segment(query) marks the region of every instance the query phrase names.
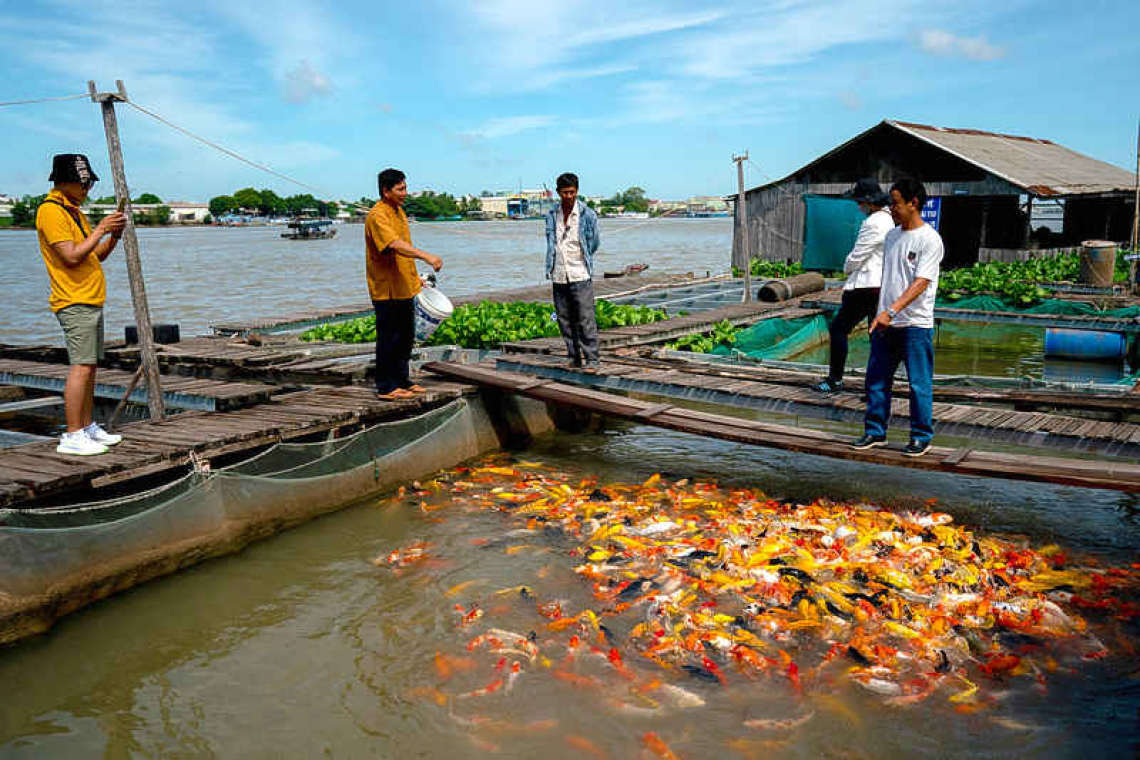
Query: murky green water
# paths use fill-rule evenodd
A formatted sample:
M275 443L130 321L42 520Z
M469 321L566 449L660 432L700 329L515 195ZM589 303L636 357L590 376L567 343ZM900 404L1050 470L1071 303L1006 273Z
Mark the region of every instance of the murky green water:
M568 607L591 606L590 585L571 570L579 562L557 541L508 555L497 540L517 525L502 514L449 508L425 514L411 497L396 502L370 500L212 562L112 598L68 618L46 636L0 652L0 757L181 756L262 757L460 757L496 752L503 757L639 757L643 733L656 731L680 757L1075 757L1095 751L1119 757L1135 753L1140 663L1128 638L1105 640L1113 656L1052 677L1045 695L1009 687L983 710L961 715L942 696L905 709L885 706L878 695L837 683L831 691L822 683L802 697L778 686L728 689L695 681L681 682L707 701L705 706L657 717L616 713L601 694L526 672L511 692L437 705L434 690L475 689L492 675L481 671L442 685L432 662L437 650L462 659L470 631L457 628L453 605L481 602L489 624L509 629L535 627L534 605L493 590L528 582L544 598L565 598ZM658 471L672 478L701 477L764 490L778 499L869 499L899 507L923 508L931 497L959 523L984 531L1025 534L1033 544L1057 543L1116 565L1138 561L1140 502L1133 496L892 469L728 444L642 427L617 427L600 433L549 437L522 455L582 477L636 482ZM371 561L419 539L432 542L432 560L398 574ZM745 717L793 718L811 712L812 720L797 729L754 732L732 747Z
M1044 358L1045 329L1012 325L956 322L943 321L935 331L935 373L945 375L967 375L979 377L1032 378L1063 382L1115 382L1126 376L1128 368L1124 363L1100 362L1079 362ZM848 366L865 367L869 358L870 346L865 325L861 325L850 335ZM829 345L825 343L796 356L794 360L825 365L829 362Z

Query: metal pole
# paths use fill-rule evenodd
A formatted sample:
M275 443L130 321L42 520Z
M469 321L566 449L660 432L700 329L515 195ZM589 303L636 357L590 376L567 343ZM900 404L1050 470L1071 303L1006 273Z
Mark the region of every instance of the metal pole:
M749 230L747 220L747 213L743 172L743 162L749 159L748 151L742 156L733 156L733 161L737 163L738 185L737 216L740 223L740 236L744 275L744 291L742 301L749 302L753 301L751 286L751 251Z
M1138 245L1138 231L1140 231L1140 122L1138 122L1137 143L1137 158L1134 203L1134 217L1131 240L1131 247L1133 252L1136 252Z
M88 83L92 101L101 104L102 113L116 198L123 206L128 220L122 238L141 354L141 369L147 381L149 413L152 420L163 420L166 416L152 329L129 193L125 173L114 103L128 100L122 80L116 80L117 93L98 93L94 81Z
M1131 239L1131 253L1136 255L1138 246L1138 227L1140 227L1140 121L1138 121L1137 146L1137 157L1134 202L1134 215ZM1129 284L1134 295L1139 290L1136 279L1137 273L1137 260L1131 260L1129 271ZM1136 387L1140 387L1139 382Z

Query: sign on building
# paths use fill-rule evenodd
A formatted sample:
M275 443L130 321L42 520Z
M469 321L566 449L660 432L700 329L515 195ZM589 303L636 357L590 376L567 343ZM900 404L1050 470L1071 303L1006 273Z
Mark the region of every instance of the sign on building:
M941 201L941 197L929 197L926 201L922 209L921 214L923 221L932 226L935 230L939 230Z

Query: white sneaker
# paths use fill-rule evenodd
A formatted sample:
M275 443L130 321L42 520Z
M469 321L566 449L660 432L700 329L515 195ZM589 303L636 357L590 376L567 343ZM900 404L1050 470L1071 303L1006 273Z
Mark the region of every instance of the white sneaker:
M103 454L109 450L106 446L91 439L83 429L73 433L66 432L62 434L56 452L62 454L85 456Z
M89 438L95 442L109 447L118 444L122 439L121 435L109 433L102 428L98 423L92 423L82 430Z

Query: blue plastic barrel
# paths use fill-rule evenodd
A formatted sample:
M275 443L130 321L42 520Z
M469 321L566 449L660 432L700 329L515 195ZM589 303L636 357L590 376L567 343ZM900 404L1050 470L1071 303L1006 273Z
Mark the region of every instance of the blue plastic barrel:
M1086 361L1105 361L1120 362L1125 355L1127 348L1126 337L1123 333L1063 328L1046 328L1044 351L1046 357L1071 359Z

